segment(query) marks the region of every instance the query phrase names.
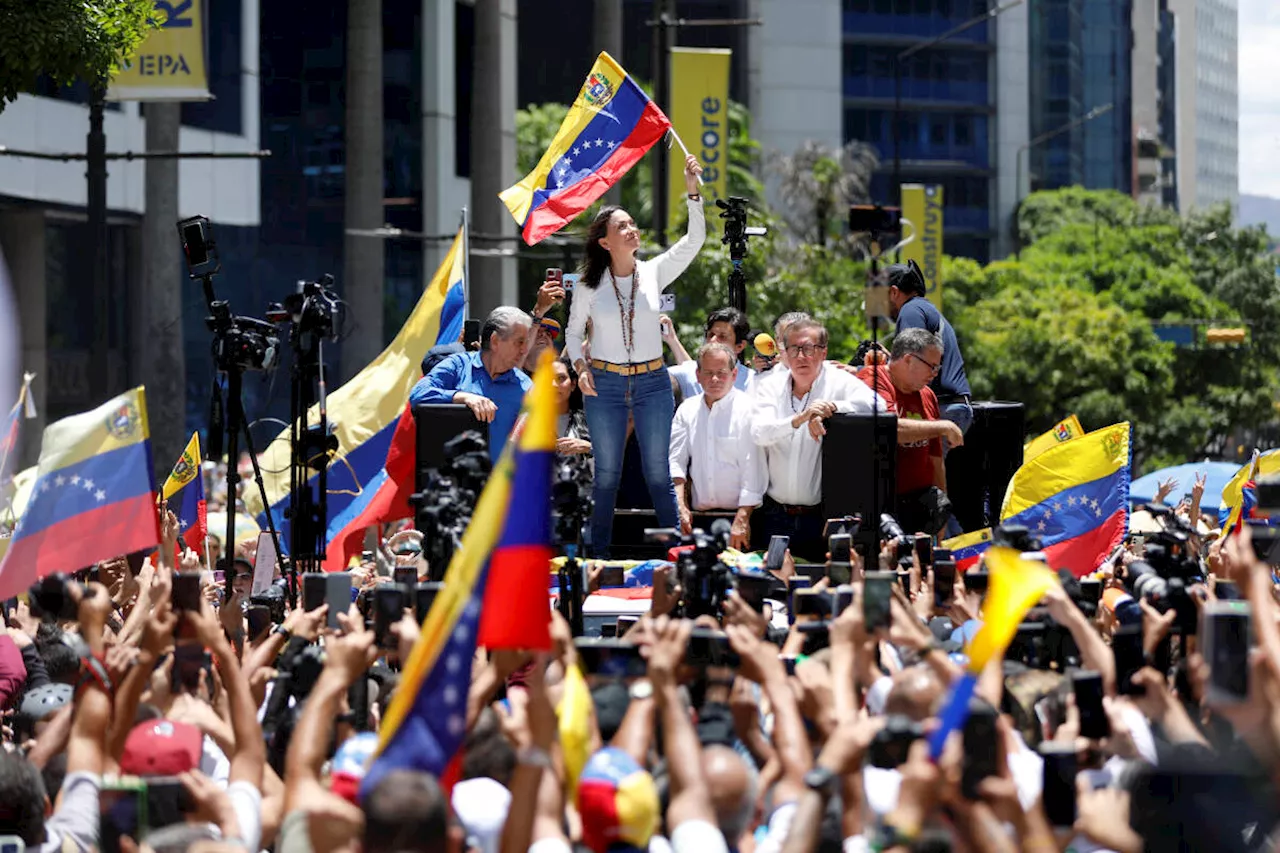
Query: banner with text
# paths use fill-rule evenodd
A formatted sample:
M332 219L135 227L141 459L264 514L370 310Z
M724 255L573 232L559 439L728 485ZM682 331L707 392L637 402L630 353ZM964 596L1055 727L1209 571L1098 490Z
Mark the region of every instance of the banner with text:
M901 186L902 216L910 222L914 229L915 239L902 249L902 261L915 260L922 270L926 284L928 300L941 311L942 306L941 261L943 250L943 188L939 185L905 184Z
M205 61L204 18L204 0L155 0L156 13L164 19L164 23L144 40L137 53L113 79L108 92L108 100L173 101L197 101L210 99Z
M714 208L715 200L727 196L728 136L728 100L731 53L729 49L698 49L673 47L670 59L670 101L668 114L674 127L704 167L702 193L707 209ZM685 210L684 155L677 145L670 151L669 182L669 222L681 222Z

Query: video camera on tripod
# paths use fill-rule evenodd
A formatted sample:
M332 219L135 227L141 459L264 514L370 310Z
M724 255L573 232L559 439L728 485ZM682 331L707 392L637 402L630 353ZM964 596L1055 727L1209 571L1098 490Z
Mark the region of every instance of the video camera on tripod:
M735 587L733 571L720 560L720 555L728 546L732 526L725 518L714 520L709 534L700 529L694 529L689 535L681 535L676 528L645 529L646 541L693 547L680 553L676 565L675 577L683 591L679 607L685 618L694 619L704 614L718 617L729 591Z
M423 555L428 561L430 581L441 581L471 517L478 495L489 475L491 467L487 444L479 433L473 430L462 433L444 444L444 463L438 468L431 468L419 472L418 489L409 499L415 510L415 526L423 535Z
M731 305L741 311L746 312L746 286L745 275L741 267L747 251L748 238L755 236L764 236L769 232L765 226L747 226L748 209L748 199L730 196L726 199L716 199L716 205L724 211L719 216L724 222L724 232L721 242L729 246L732 269L729 279L729 300Z

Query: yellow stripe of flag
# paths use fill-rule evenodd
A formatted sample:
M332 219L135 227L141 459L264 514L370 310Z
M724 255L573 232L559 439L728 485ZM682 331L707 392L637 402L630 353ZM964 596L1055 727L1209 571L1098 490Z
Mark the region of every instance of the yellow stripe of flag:
M1000 515L1003 520L1070 488L1112 475L1128 464L1130 456L1130 425L1126 422L1101 429L1051 448L1023 464L1012 478Z
M149 440L149 428L143 387L137 387L90 411L64 418L47 427L42 442L42 451L38 465L41 475L73 465L91 457L134 445Z

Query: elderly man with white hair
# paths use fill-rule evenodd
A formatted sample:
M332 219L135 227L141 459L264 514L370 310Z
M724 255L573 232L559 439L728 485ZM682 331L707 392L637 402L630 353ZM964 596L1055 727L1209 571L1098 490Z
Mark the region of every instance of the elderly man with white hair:
M409 397L410 404L460 403L467 405L479 420L489 424L489 445L491 458L497 460L518 417L525 393L533 385L530 379L519 367L527 356L532 318L516 307L500 306L489 314L481 328L481 351L454 354L444 359L413 387Z

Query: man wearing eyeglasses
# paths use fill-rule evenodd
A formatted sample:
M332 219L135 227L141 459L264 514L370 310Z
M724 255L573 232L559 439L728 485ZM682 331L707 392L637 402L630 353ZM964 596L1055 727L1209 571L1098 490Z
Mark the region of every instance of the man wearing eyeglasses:
M764 449L769 481L755 527L755 547L763 547L774 534L791 536L791 552L818 561L826 550L823 538L821 447L826 430L823 421L836 413L870 413L874 407L885 412L885 406L858 377L826 366L828 331L812 318L792 322L783 333L782 343L787 359L786 367L778 367L756 381L754 389L756 404L751 423L751 436L756 445Z
M896 335L908 329L919 328L937 335L943 343L943 356L938 373L929 384L937 397L941 417L956 424L963 435L973 422L970 388L964 368L964 363L953 328L936 307L925 298L926 285L919 267L913 262L891 265L886 270L889 285L890 315L896 322Z
M738 354L726 343L708 342L698 351L696 379L703 392L685 400L677 410L673 421L669 459L682 532L691 533L693 512L729 511L734 513L729 545L744 551L750 546L752 512L761 502L767 478L763 451L752 442L750 427L753 409L753 399L733 384ZM686 498L685 481L689 484L690 495Z
M963 443L963 433L954 422L941 418L936 396L928 386L941 370L945 349L940 337L923 329L913 328L902 331L894 337L888 366L884 366L874 354L868 353L858 377L877 392L890 412L897 415L897 439L898 447L896 473L898 504L895 514L905 529L934 533L940 529L939 519L930 510L938 505L938 493L946 490L945 467L943 463L943 440L956 447Z

